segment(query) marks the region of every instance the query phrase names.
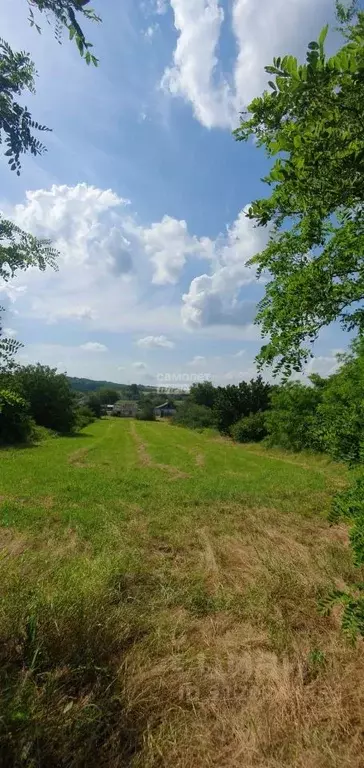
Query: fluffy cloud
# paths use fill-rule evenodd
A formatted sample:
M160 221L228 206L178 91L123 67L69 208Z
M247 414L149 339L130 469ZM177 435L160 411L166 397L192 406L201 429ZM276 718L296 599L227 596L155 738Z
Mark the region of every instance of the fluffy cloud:
M263 246L266 233L253 227L243 211L226 232L215 239L194 236L189 230L186 222L167 215L147 226L142 226L125 201L110 190L102 190L82 183L72 187L64 185L28 192L24 203L6 211L21 227L41 236L51 238L60 253L58 273L47 270L43 274L33 267L9 283L0 285L0 291L13 303L17 301L22 315L50 323L79 323L87 326L90 332L140 330L149 334L140 338L140 346L172 348L173 343L162 334L165 328L178 328L181 324L181 309L176 301L172 305L168 286L178 284L188 258L196 274L182 300L182 323L189 328L247 328L255 315L255 302L248 292L243 298L241 290L255 281L255 270L246 264L247 260ZM204 270L197 265L204 260Z
M99 353L103 353L109 350L108 349L104 344L97 342L88 342L80 346L81 349L85 351Z
M4 337L11 338L15 338L17 334L17 331L11 328L7 327L7 328L2 328Z
M196 251L199 241L189 235L186 223L167 217L147 227L141 226L127 207L128 202L110 190L102 190L83 183L73 187L64 185L28 192L24 203L6 209L5 213L24 229L38 236L51 238L60 255L58 262L59 270L56 274L49 270L42 274L34 267L7 284L0 282L0 294L13 303L21 299L22 314L50 322L82 320L95 328L114 330L138 327L159 331L162 326L179 324L179 309L168 306L147 306L142 314L139 309L140 297L153 280L159 284L176 282L188 254Z
M135 362L132 364L134 369L141 371L146 370L147 366L142 362Z
M15 206L14 217L18 224L25 229L40 237L47 237L51 231L53 238L57 240L62 244L72 242L74 246L79 246L79 255L83 262L85 255L85 245L93 240L100 232L99 217L110 210L129 203L130 202L120 197L110 190L102 190L84 183L80 183L73 187L65 185L54 185L48 190L42 189L26 192L26 202ZM75 248L69 257L73 259L75 255Z
M142 338L137 341L137 345L142 348L152 349L157 348L167 348L172 349L176 345L172 341L168 339L163 335L159 336L149 336Z
M302 53L309 40L318 33L323 22L332 16L332 0L293 0L288 4L283 0L260 0L258 13L255 0L234 0L232 11L232 30L237 46L237 56L232 72L225 76L217 55L221 32L224 20L224 13L221 0L169 0L174 13L174 23L178 36L173 56L173 65L166 68L161 85L174 96L180 96L190 103L198 120L206 127L230 127L236 125L239 113L265 86L267 79L264 66L272 61L273 56L288 53Z
M247 264L248 260L264 246L268 235L266 231L254 228L253 224L245 215L246 211L242 211L235 223L228 231L225 240L221 238L216 242L215 249L216 260L214 272L210 275L204 274L194 278L191 283L188 293L183 296L182 319L186 327L194 328L217 325L246 326L253 321L256 310L256 302L241 298L241 289L256 280L255 269Z
M189 235L186 221L179 221L165 214L161 222L151 224L151 228L139 229L140 238L154 268L154 272L152 280L156 285L176 284L188 257L194 254L208 256L208 241L204 239L200 240Z
M216 77L215 69L218 62L216 54L224 13L222 8L217 0L170 0L174 15L174 24L179 35L173 57L173 66L166 69L161 86L175 96L182 96L191 102L197 119L206 127L226 127L232 123L233 116L230 89L223 77Z

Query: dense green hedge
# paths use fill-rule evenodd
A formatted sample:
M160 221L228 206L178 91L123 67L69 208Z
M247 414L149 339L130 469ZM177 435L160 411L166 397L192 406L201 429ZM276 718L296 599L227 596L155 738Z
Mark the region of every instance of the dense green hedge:
M29 406L25 399L17 393L9 389L0 389L0 444L7 444L26 443L31 439L34 432L34 422L30 416L29 411Z

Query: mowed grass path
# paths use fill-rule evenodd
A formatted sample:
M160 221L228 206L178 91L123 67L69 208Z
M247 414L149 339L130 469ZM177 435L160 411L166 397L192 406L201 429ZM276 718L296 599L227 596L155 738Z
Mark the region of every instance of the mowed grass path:
M221 439L162 424L110 419L95 423L78 437L51 440L32 448L0 451L0 765L5 766L75 766L213 768L346 768L363 766L364 656L362 643L351 649L341 637L339 617L323 618L317 614L319 592L359 580L351 565L345 526L328 527L326 516L333 493L347 482L347 470L323 459L265 451L261 446L237 446Z

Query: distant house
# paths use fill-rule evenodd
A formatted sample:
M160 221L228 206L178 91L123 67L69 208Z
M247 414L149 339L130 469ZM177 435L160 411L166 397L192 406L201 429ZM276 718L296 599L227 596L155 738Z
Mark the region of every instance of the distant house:
M112 407L111 415L122 417L135 417L138 409L138 403L133 401L117 401ZM108 405L107 408L111 408Z
M176 409L174 405L171 401L166 401L166 402L162 404L155 407L154 409L154 413L155 417L160 418L168 417L172 416L176 413Z

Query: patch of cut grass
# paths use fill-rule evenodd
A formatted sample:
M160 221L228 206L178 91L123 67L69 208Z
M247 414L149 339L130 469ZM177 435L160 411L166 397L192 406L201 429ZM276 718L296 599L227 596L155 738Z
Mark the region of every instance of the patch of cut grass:
M296 457L251 446L244 448L214 437L162 424L110 419L95 423L81 437L46 440L32 450L1 451L0 522L0 765L78 768L95 764L116 768L192 768L360 768L363 754L364 644L351 649L341 637L339 617L323 618L317 613L317 594L333 585L342 586L355 581L345 526L329 527L325 517L336 485L348 482L347 469L313 457Z

